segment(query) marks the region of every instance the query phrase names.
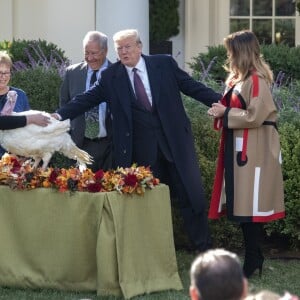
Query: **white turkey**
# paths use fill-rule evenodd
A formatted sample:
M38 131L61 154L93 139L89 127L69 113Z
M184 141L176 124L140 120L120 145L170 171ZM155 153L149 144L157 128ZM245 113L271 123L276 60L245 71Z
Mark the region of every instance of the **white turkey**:
M26 115L40 113L50 118L50 123L45 128L34 124L30 124L21 128L6 130L0 130L0 143L7 151L16 155L32 158L34 161L34 168L38 167L39 163L43 161L42 168L46 169L52 156L56 151L61 153L68 158L76 160L80 169L85 169L87 164L92 164L92 157L86 152L76 146L68 132L70 129L70 120L59 121L52 117L49 113L33 110L18 112L12 112L11 115Z

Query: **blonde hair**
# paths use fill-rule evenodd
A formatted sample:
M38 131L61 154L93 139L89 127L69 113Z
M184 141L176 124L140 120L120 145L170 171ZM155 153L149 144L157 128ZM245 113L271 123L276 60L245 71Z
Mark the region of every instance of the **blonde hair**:
M225 68L229 73L227 80L227 82L237 83L238 82L243 81L250 76L253 71L256 71L258 75L264 78L270 85L273 81L273 74L269 66L265 61L262 56L260 52L260 46L257 38L254 33L248 30L243 30L231 34L227 36L224 40L224 44L227 51L228 57L226 63Z
M0 64L4 64L8 66L9 66L10 70L11 69L13 64L11 59L9 55L6 51L0 51Z
M118 42L129 37L131 37L135 39L136 43L137 43L141 44L141 40L138 31L135 29L125 29L127 30L122 30L117 32L113 35L113 39L115 46L115 48L118 43Z

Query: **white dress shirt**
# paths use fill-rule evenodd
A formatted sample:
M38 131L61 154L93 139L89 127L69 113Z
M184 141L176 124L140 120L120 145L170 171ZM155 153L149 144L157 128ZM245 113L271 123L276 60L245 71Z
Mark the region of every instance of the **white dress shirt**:
M148 75L145 62L143 58L142 56L135 67L137 70L137 72L141 79L144 85L149 101L151 104L152 106L152 96L149 81ZM134 91L133 72L133 67L129 67L125 66L129 76L132 86L132 87Z

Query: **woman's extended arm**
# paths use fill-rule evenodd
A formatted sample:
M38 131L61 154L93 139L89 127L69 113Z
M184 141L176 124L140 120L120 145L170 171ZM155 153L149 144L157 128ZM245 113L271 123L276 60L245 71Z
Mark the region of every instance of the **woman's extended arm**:
M41 114L33 114L35 115L19 116L11 116L13 115L0 116L0 130L14 129L17 128L23 127L29 124L35 124L43 127L47 126L49 122L49 118L48 117Z

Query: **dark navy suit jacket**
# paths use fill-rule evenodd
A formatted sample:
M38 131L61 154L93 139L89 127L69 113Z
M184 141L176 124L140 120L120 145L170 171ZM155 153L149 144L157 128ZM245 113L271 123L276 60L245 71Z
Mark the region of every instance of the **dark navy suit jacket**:
M163 55L159 55L147 56L143 55L145 61L149 79L152 96L162 127L164 133L172 154L174 161L182 180L191 203L196 212L203 212L205 208L205 200L200 171L194 145L194 141L190 122L186 114L181 97L181 92L209 106L213 103L221 100L221 95L208 88L204 85L190 77L187 73L179 68L176 62L171 56ZM75 117L103 101L107 100L112 114L113 122L113 151L114 166L120 166L124 167L129 166L133 163L133 131L132 112L131 107L134 95L126 69L120 62L116 62L103 72L100 81L90 90L83 94L76 96L74 100L58 110L57 111L63 119ZM140 144L141 149L147 149L151 143L150 139L145 143Z

